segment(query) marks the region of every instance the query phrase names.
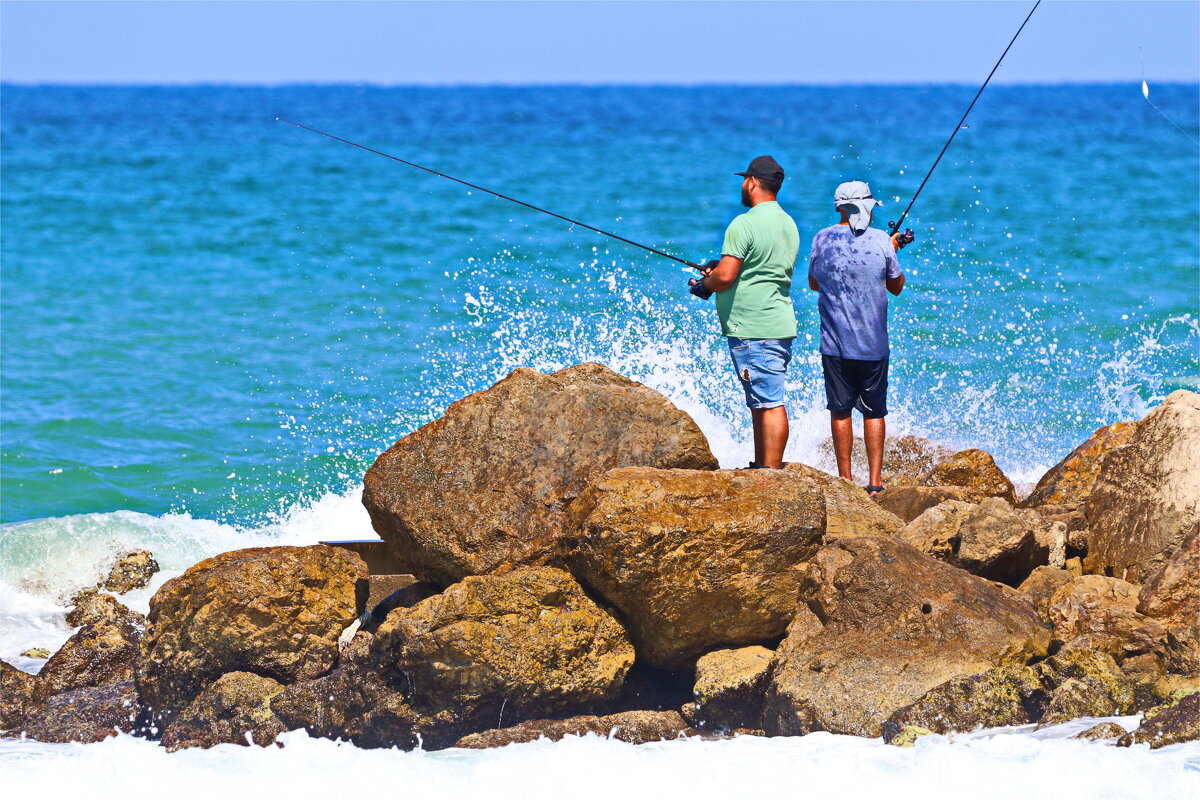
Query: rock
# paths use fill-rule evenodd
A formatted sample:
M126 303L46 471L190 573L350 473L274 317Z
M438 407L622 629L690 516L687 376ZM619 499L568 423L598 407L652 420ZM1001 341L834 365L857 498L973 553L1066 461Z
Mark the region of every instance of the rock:
M898 517L905 523L910 523L928 510L950 500L958 501L968 504L976 504L986 496L978 491L957 486L900 486L885 489L874 497L874 501L882 508Z
M224 553L195 565L167 583L151 598L148 629L141 643L141 664L137 680L143 701L164 723L191 703L203 688L227 672L249 671L285 683L314 678L331 670L337 658L338 634L357 618L359 584L365 593L366 568L359 556L342 549L318 545L309 547L278 547L254 548Z
M103 594L91 589L76 594L71 601L73 608L65 616L66 623L73 627L80 627L99 622L105 622L129 625L144 628L147 621L143 615L130 609L124 605L111 594Z
M800 589L800 606L778 651L765 706L763 728L772 734L800 734L820 730L870 737L880 736L883 722L895 712L951 678L979 673L996 666L1019 665L1045 654L1051 638L1029 601L1017 591L981 579L925 555L901 540L865 537L838 541L823 548L809 564Z
M417 581L414 576L406 574L371 574L368 579L368 596L364 608L369 612L373 612L379 604L386 601L411 586L418 585L431 588L425 596L436 593L437 589L430 584L423 584Z
M1123 675L1113 659L1106 653L1081 647L1068 647L1033 668L1051 696L1040 721L1042 725L1054 724L1085 716L1101 716L1130 714L1136 710L1136 685Z
M952 450L923 438L911 435L885 438L882 466L882 475L885 485L897 487L914 484L939 461L951 455ZM864 440L860 437L855 437L852 447L852 470L856 475L865 476L868 470ZM819 445L817 453L818 464L835 473L838 467L831 437Z
M598 364L586 363L548 375L521 367L489 389L453 403L439 419L404 437L378 458L365 475L363 500L376 531L393 546L403 567L421 579L447 586L469 575L487 574L516 565L540 565L552 561L568 505L584 488L613 467L630 466L711 470L718 466L699 427L665 397Z
M887 740L887 743L903 748L909 748L915 746L916 740L924 736L933 734L934 732L919 726L911 725L903 728L898 734Z
M959 542L959 534L962 523L975 508L973 504L955 500L948 500L924 512L901 530L899 537L920 551L938 559L949 562L954 558Z
M1113 722L1102 722L1077 734L1071 738L1095 741L1100 741L1114 739L1124 736L1127 732L1125 728L1118 724Z
M580 716L562 720L532 720L509 728L495 729L468 735L456 742L455 747L470 749L484 749L544 739L558 741L570 735L580 736L594 734L633 744L641 744L697 734L676 711L630 711L606 716Z
M1045 687L1033 668L1015 665L994 668L980 674L954 678L931 689L914 702L895 711L881 727L884 741L891 743L906 730L915 726L932 733L965 732L986 728L1029 724L1040 720L1050 699Z
M1118 746L1126 747L1140 743L1148 743L1151 750L1171 745L1200 739L1200 693L1193 693L1183 698L1176 704L1144 720L1137 729L1118 740Z
M1148 577L1138 594L1137 611L1163 625L1171 638L1166 659L1171 671L1195 675L1200 674L1200 578L1200 524L1198 524L1166 563Z
M1126 713L1120 709L1119 700L1095 686L1077 679L1067 679L1056 689L1042 718L1041 727L1067 722L1082 717L1095 717ZM1131 710L1133 703L1133 695L1131 691L1125 708Z
M1090 535L1085 567L1089 573L1108 575L1140 584L1165 563L1200 520L1200 395L1182 389L1171 394L1166 401L1138 423L1129 443L1106 453L1086 509Z
M20 654L22 658L41 659L48 659L52 654L52 652L46 648L38 647L25 650Z
M1066 529L1067 554L1075 558L1087 553L1087 540L1089 533L1083 506L1043 505L1031 508L1048 524L1061 523ZM1022 502L1021 507L1025 507Z
M102 588L117 594L123 594L129 591L147 586L155 573L159 572L159 566L149 551L133 551L120 557L103 582Z
M136 730L142 710L134 682L127 681L119 683L71 690L51 697L37 710L29 714L24 723L24 732L31 739L42 742L60 743L71 742L92 743L116 735L118 731L130 733Z
M923 486L958 486L974 489L986 496L1002 497L1011 505L1016 505L1015 491L1013 484L998 467L990 454L985 451L977 449L969 449L958 452L942 461L935 466L921 478L919 484Z
M15 731L20 730L28 713L38 707L38 678L19 669L0 659L0 731Z
M1025 580L1019 585L1018 590L1026 594L1030 597L1043 620L1050 624L1049 607L1054 593L1072 580L1071 574L1065 570L1047 566L1039 566L1033 570Z
M569 573L550 567L522 567L500 576L469 577L411 608L392 611L371 642L370 664L393 686L401 688L408 704L443 727L440 732L455 739L467 733L525 720L551 717L615 699L634 660L634 650L619 623L587 597Z
M1108 452L1129 442L1136 429L1137 422L1119 422L1100 428L1062 460L1041 477L1032 493L1021 503L1021 507L1030 507L1052 505L1080 505L1088 500L1100 470L1101 461Z
M1067 559L1064 565L1064 569L1073 577L1080 577L1084 574L1083 569L1082 561L1079 557Z
M703 727L731 729L761 727L763 698L769 679L774 652L763 647L753 646L745 648L718 650L701 657L697 663L694 691L696 707L696 718Z
M285 689L283 685L271 679L245 672L232 672L222 676L203 690L189 706L176 716L163 732L161 743L169 752L192 747L209 748L221 743L244 745L253 744L267 746L273 743L278 735L288 730L271 709L271 699Z
M782 635L794 609L799 565L817 552L825 530L825 483L793 470L737 470L710 471L625 468L611 471L580 495L572 510L572 534L563 538L565 558L579 581L620 611L642 661L662 669L690 669L700 655L712 649L762 643Z
M1079 637L1088 637L1090 646L1107 652L1118 658L1149 652L1164 645L1166 641L1166 631L1161 624L1137 611L1138 588L1124 581L1099 575L1086 575L1072 580L1054 593L1049 603L1048 614L1057 640L1067 642Z
M904 524L898 517L878 505L859 487L845 480L804 464L788 463L784 469L803 476L821 489L825 497L826 517L825 542L838 538L862 536L896 536Z
M65 691L131 681L135 679L140 656L139 645L142 635L142 628L128 619L119 622L99 621L84 626L77 632L48 660L39 673L40 682L39 693L42 697L59 694Z

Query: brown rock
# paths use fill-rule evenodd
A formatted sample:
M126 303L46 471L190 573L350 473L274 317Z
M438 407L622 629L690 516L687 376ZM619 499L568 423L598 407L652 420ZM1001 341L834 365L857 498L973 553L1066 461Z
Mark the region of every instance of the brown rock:
M226 673L202 691L193 702L170 723L163 733L161 742L170 752L192 747L209 748L222 743L250 745L249 735L257 746L267 746L273 743L278 735L288 729L271 709L270 700L284 689L283 685L271 679L244 672Z
M1104 574L1140 584L1160 568L1180 545L1200 519L1200 395L1182 389L1171 394L1164 403L1138 423L1129 443L1105 454L1086 512L1091 533L1085 567L1089 573Z
M822 549L809 565L800 592L801 603L778 652L764 711L764 728L771 734L800 734L818 730L872 737L880 736L883 722L897 710L953 677L980 673L994 666L1019 665L1045 653L1051 637L1027 599L1016 591L981 579L925 555L901 540L882 538L844 539Z
M901 486L885 489L873 498L881 508L897 516L907 524L912 522L928 510L950 500L973 504L977 503L986 496L978 491L957 486Z
M38 706L38 678L19 669L4 661L0 661L0 731L16 731L21 729L27 714Z
M952 450L923 438L911 435L885 438L882 468L884 485L896 487L913 485L937 463L952 454ZM866 476L868 469L864 440L856 436L852 448L852 469L855 475ZM836 472L837 468L832 438L825 440L818 448L818 463L831 472Z
M40 671L39 695L46 698L69 690L113 684L135 680L140 655L139 646L143 630L134 622L125 620L120 622L98 621L86 625L73 635L47 662Z
M24 733L35 741L58 743L72 742L91 743L116 735L118 731L130 733L136 729L142 710L135 685L131 680L119 683L72 690L49 698L39 709L29 714L24 723Z
M117 594L123 594L129 591L147 586L152 578L159 570L159 566L149 551L133 551L120 557L103 582L102 588Z
M99 622L104 622L145 628L146 620L143 615L130 609L124 605L111 594L104 594L92 589L78 593L71 600L73 607L65 616L66 623L73 627L80 627Z
M189 568L184 574L167 582L151 599L148 629L141 643L141 663L137 682L144 702L165 722L192 702L203 688L227 672L249 671L284 683L313 678L330 670L336 662L338 636L357 616L359 582L365 594L366 567L358 556L342 549L319 546L254 548L221 554Z
M1089 534L1083 506L1053 505L1040 505L1031 509L1039 514L1046 523L1051 524L1059 521L1066 529L1067 552L1074 557L1087 553L1087 539Z
M1103 456L1113 449L1128 444L1136 429L1136 422L1119 422L1101 428L1042 476L1031 495L1021 503L1021 507L1030 507L1052 505L1078 505L1087 501L1090 496L1098 474Z
M731 729L744 728L757 728L761 726L763 699L769 679L774 652L763 647L754 646L745 648L718 650L701 657L697 664L694 691L696 707L696 718L703 727Z
M1086 575L1070 581L1055 592L1050 601L1048 614L1057 640L1067 642L1080 637L1088 637L1089 646L1109 653L1118 658L1149 652L1164 645L1166 641L1166 630L1159 623L1137 611L1137 587L1118 579L1095 575Z
M1002 497L1012 506L1016 503L1014 486L998 467L990 454L985 451L977 449L968 449L954 454L937 464L920 479L920 486L960 486L977 490L986 496Z
M688 471L627 468L611 471L581 495L573 509L575 535L564 538L564 548L571 570L583 583L620 611L642 660L658 668L688 670L699 656L710 649L762 643L782 634L794 609L799 566L820 548L825 526L825 484L793 470Z
M1124 736L1127 732L1125 728L1118 724L1113 722L1102 722L1077 734L1071 738L1095 741L1100 741L1114 739Z
M1150 575L1138 594L1137 611L1164 625L1170 637L1170 641L1166 658L1171 671L1195 675L1200 673L1200 524L1198 524L1171 557L1161 568Z
M977 575L1014 586L1020 584L1034 568L1047 563L1053 551L1057 557L1057 564L1062 566L1065 549L1065 529L1049 531L1038 515L1030 511L1016 510L1006 501L997 497L988 497L966 516L959 529L959 543L952 563Z
M920 551L938 559L949 562L953 560L959 544L959 533L963 522L976 507L972 504L955 500L948 500L924 512L901 530L899 537Z
M1137 703L1137 685L1125 676L1112 658L1104 652L1069 645L1033 668L1051 696L1041 720L1042 725L1054 724L1085 716L1101 716L1133 713Z
M1193 693L1183 698L1176 704L1163 710L1152 717L1148 716L1137 729L1118 740L1118 746L1127 747L1139 743L1148 743L1151 750L1170 745L1200 739L1200 693Z
M1067 679L1055 691L1041 721L1041 727L1066 722L1083 717L1096 717L1129 713L1133 707L1133 693L1131 689L1126 698L1115 697L1093 685L1077 679Z
M983 728L1028 724L1039 721L1049 700L1048 693L1033 668L1013 665L995 668L979 674L955 678L931 689L914 702L895 711L882 726L882 736L889 744L908 727L917 726L932 733L967 732Z
M545 567L522 567L500 576L469 577L411 608L394 610L380 627L371 644L371 663L392 686L402 687L406 701L424 717L439 717L445 736L457 731L456 738L474 731L529 719L550 717L615 699L634 660L634 651L620 625L588 597L566 571Z
M696 734L676 711L630 711L606 716L580 716L562 720L531 720L509 728L495 729L467 735L455 743L455 747L470 749L484 749L544 739L558 741L570 735L580 736L594 734L633 744L641 744Z
M825 497L826 515L825 543L837 538L864 536L895 536L903 526L904 522L890 512L876 504L861 488L845 480L804 464L788 463L784 470L801 475L821 489Z
M1033 570L1027 578L1019 585L1018 589L1030 597L1043 620L1050 624L1049 610L1050 602L1055 592L1064 586L1072 580L1071 574L1065 570L1047 566L1039 566Z
M547 375L522 367L486 391L473 394L451 405L443 416L399 441L377 459L365 476L363 501L380 536L392 544L402 565L419 578L447 586L468 575L485 574L516 565L548 563L554 555L568 505L590 483L614 467L641 466L716 470L717 464L699 427L663 395L591 362Z

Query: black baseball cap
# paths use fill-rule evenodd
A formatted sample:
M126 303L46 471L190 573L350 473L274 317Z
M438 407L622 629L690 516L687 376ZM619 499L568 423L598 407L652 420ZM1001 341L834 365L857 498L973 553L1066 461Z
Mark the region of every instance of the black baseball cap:
M784 170L771 155L763 155L755 158L751 161L746 171L735 174L745 177L752 177L780 183L784 180Z

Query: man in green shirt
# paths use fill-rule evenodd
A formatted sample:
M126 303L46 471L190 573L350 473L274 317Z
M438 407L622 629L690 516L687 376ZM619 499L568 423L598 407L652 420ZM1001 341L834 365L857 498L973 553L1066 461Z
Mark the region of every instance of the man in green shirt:
M752 415L755 454L751 467L780 469L789 433L785 399L785 378L797 325L790 295L791 277L799 248L799 234L793 219L780 207L776 199L784 178L784 170L770 155L756 157L742 176L742 203L751 209L735 218L726 229L721 260L708 263L701 279L690 281L691 292L706 300L714 293L723 336L727 337L733 363Z

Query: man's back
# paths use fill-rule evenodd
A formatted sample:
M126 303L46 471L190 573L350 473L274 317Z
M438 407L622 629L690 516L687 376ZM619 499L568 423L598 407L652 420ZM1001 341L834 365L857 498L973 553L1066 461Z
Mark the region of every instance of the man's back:
M847 224L839 224L821 230L814 236L808 275L819 284L819 310L821 322L821 354L866 361L888 358L890 354L888 339L886 278L898 278L901 272L892 242L883 231L871 228L856 236Z
M796 332L796 320L790 297L791 276L799 250L799 233L793 220L774 200L758 204L735 219L727 230L721 253L742 259L741 271L731 290L718 294L716 302L723 335L744 338L793 338Z

